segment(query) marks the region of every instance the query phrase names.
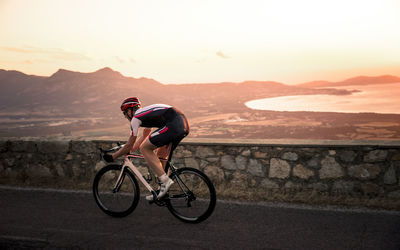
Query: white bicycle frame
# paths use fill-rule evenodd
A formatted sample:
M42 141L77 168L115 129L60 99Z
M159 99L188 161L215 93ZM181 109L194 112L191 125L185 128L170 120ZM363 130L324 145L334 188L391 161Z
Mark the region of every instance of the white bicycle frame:
M123 163L121 171L117 181L114 187L114 190L118 190L123 180L123 174L126 168L129 168L146 188L154 195L156 196L156 192L155 191L152 187L144 178L142 174L133 164L129 157L138 158L143 158L143 156L130 154L127 154L124 159L124 163Z

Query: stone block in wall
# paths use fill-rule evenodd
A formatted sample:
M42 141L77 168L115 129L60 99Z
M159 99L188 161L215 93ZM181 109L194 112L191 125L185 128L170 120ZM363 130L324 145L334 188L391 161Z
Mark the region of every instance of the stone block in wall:
M189 167L199 169L199 165L197 160L193 158L185 158L184 160L186 168L187 167Z
M308 188L310 188L318 192L327 192L329 190L329 186L325 183L320 182L316 183L312 183L308 185Z
M106 163L103 161L99 161L95 164L94 168L94 172L96 173L102 169L102 168L106 166Z
M94 142L88 141L71 141L71 151L74 153L86 154L90 154L99 153L99 151Z
M54 154L54 153L61 154L66 154L69 150L69 141L38 141L37 144L38 152L45 154L49 154L47 153Z
M395 199L400 199L400 190L396 190L398 191L393 191L387 194L389 195L386 195L390 198Z
M346 150L339 153L339 155L340 160L342 160L344 162L353 162L355 159L357 155L354 151L348 150Z
M39 178L50 178L53 176L50 170L47 166L40 164L35 165L29 164L27 164L25 171L26 175L29 176L30 179Z
M225 178L225 176L224 171L220 168L216 166L212 165L209 165L204 169L204 173L212 180L214 184L219 183L223 183Z
M265 152L264 152L257 151L253 152L253 157L257 159L263 159L267 158L268 154Z
M2 176L3 172L5 169L1 161L0 164L0 176Z
M396 171L394 165L393 167L393 163L387 170L384 175L384 184L390 185L398 183L397 182Z
M364 162L370 162L368 163L374 162L378 162L385 161L387 157L388 153L386 150L372 150L374 151L370 151L367 155L364 156Z
M293 176L303 179L308 179L313 176L314 176L314 172L311 170L305 167L301 164L297 164L293 169Z
M67 154L65 158L63 159L66 161L70 161L74 159L72 154Z
M251 151L248 149L244 150L243 150L241 154L243 156L247 157L251 155Z
M240 172L238 171L237 171L233 173L231 183L233 185L237 188L244 188L248 187L248 175Z
M289 181L285 183L284 188L284 189L292 191L296 191L296 190L298 191L302 189L302 185L300 183L296 183L291 181Z
M211 156L215 156L216 155L214 150L211 147L199 146L196 149L195 154L197 157L202 158L206 158Z
M339 181L334 182L333 186L332 187L332 193L337 194L349 194L353 193L354 189L354 182L348 181L339 180Z
M374 179L379 175L380 171L381 171L379 166L378 165L366 163L367 164L363 164L351 166L348 169L348 175L355 178L363 180Z
M257 176L262 177L264 176L263 167L263 166L258 160L254 159L250 159L249 162L247 169L247 172L251 174L253 176Z
M239 170L245 170L247 166L247 160L248 162L247 158L240 155L235 158L236 165Z
M319 161L317 158L313 158L308 161L307 162L307 166L314 169L318 169L320 168Z
M344 176L344 172L342 168L338 162L336 161L334 157L328 156L322 160L321 163L321 168L319 171L319 175L320 179L327 179L340 178Z
M7 157L6 157L2 159L1 160L3 161L4 167L13 167L16 163L17 160L15 156L14 158L14 155L9 155L8 153Z
M399 152L397 153L396 153L393 155L391 160L394 161L400 161L400 152Z
M0 141L0 153L3 153L7 151L8 149L8 144L11 142L5 141Z
M21 176L22 171L21 169L7 168L5 168L2 174L2 176L3 176L13 181L17 180L18 181L19 179L20 174Z
M219 157L210 157L205 159L207 160L205 161L215 163L219 161Z
M10 141L9 144L9 151L12 152L19 152L28 153L32 153L36 152L37 148L36 147L36 142L28 141Z
M298 159L298 155L294 152L285 152L282 156L281 158L285 160L292 161L297 161Z
M228 170L236 170L237 168L236 163L232 156L230 155L223 155L221 158L221 167Z
M193 156L192 152L182 147L178 147L174 152L174 153L173 157L176 158L186 158L191 157Z
M219 147L215 148L219 151L221 151L224 153L222 154L236 155L240 154L240 148L238 147L224 147L220 149L217 148Z
M271 178L275 178L284 179L289 177L290 173L290 166L288 162L284 160L275 158L272 158L270 162L269 177Z
M85 164L80 164L74 163L72 166L72 171L73 177L77 178L81 178L85 176L86 176L86 171L87 165Z
M263 179L260 184L261 187L268 189L278 189L279 187L279 183L278 185L275 181L268 179Z
M55 169L57 176L62 177L66 177L66 172L63 167L60 163L56 163L55 165Z
M210 164L210 162L206 160L201 159L200 162L199 166L200 164L200 169L202 170ZM213 163L215 163L214 161Z
M361 185L361 189L364 195L371 197L379 196L379 195L383 194L383 188L378 185L374 183L370 182L366 183L362 183Z

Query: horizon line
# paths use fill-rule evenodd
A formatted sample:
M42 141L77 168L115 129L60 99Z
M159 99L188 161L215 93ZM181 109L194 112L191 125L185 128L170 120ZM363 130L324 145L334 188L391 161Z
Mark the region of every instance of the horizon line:
M292 86L302 85L312 83L319 82L336 83L340 83L351 79L363 77L368 78L392 77L399 78L400 82L400 77L396 75L386 74L371 76L373 75L358 75L351 77L338 81L323 80L321 79L304 82L301 83L289 84L272 80L246 80L238 82L233 81L211 82L198 82L176 83L163 83L153 78L145 77L144 76L138 77L124 75L120 72L115 70L108 66L106 66L97 70L89 72L84 72L73 70L68 69L60 68L52 74L48 76L43 75L31 74L15 69L0 69L1 70L18 72L28 76L44 77L47 78L51 77L60 71L65 71L74 73L87 74L93 74L100 71L107 70L117 73L126 78L142 79L146 79L153 80L161 84L166 85L173 85L196 84L217 84L230 83L239 84L249 82L262 82L277 83Z

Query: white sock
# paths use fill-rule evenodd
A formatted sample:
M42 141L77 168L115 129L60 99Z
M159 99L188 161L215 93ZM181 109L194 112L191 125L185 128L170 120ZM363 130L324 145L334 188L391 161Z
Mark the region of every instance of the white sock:
M165 174L161 175L163 176L158 177L159 179L162 183L166 183L169 179L169 177Z

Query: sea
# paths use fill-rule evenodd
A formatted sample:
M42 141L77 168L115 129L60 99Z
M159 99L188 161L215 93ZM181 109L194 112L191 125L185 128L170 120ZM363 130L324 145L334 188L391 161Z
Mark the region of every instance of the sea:
M245 103L247 107L257 110L288 111L303 111L326 112L357 113L371 113L394 114L400 114L400 83L390 83L386 84L360 85L333 87L331 87L337 89L358 90L358 92L354 92L350 95L307 95L285 96L253 100Z

